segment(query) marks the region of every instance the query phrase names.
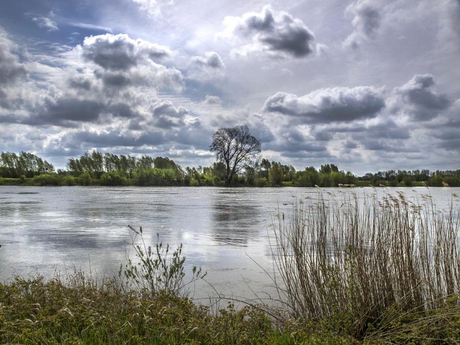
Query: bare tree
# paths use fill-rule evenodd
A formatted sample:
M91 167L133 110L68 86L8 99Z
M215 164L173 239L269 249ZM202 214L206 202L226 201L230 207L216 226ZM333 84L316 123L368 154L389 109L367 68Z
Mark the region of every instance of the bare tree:
M250 134L247 126L238 126L231 128L221 128L214 133L213 137L213 141L210 148L211 151L216 153L217 159L225 164L226 168L226 182L230 184L234 175L240 171L243 166L261 152L261 145L260 141Z

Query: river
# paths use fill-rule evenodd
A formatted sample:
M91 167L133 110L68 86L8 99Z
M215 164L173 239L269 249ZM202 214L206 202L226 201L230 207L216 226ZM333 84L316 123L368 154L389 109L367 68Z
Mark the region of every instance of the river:
M273 284L264 270L271 272L273 264L269 238L273 218L280 212L289 214L297 200L313 200L318 197L319 190L315 188L228 188L206 187L121 187L117 188L97 187L20 187L0 186L0 280L6 281L16 274L23 276L41 274L49 277L58 273L62 275L73 272L74 268L81 269L95 277L111 276L116 275L121 264L125 262L131 238L128 226L143 227L147 244L155 244L158 234L162 243L169 243L173 248L182 242L187 271L193 265L202 267L208 274L206 278L211 285L201 283L190 293L199 300L213 294L214 289L228 296L252 298L265 292L273 292ZM410 198L417 199L423 194L430 194L439 208L447 207L453 192L460 195L460 188L360 188L355 190L359 195L402 191ZM331 188L323 190L325 195L338 194L350 191Z

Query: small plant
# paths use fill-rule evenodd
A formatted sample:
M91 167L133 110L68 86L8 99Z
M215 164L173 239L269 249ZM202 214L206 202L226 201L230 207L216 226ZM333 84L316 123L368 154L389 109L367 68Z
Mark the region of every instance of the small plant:
M127 284L134 287L143 292L147 292L153 296L157 296L161 293L177 296L183 293L184 288L194 282L205 277L206 273L200 268L193 266L191 279L184 284L185 271L184 269L186 256L182 256L182 244L180 244L170 257L170 247L168 243L165 247L159 240L159 236L157 233L157 242L154 248L147 245L143 236L143 230L141 226L138 231L131 226L128 226L133 235L131 245L135 252L137 262L133 262L129 257L126 264L120 266L119 278L126 278ZM136 244L138 237L140 243Z

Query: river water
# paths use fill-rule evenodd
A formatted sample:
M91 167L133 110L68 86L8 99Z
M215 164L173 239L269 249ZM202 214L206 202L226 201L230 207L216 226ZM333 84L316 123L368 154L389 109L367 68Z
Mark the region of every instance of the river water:
M174 248L182 242L187 271L193 265L201 267L208 272L206 279L211 285L203 282L190 293L198 300L214 294L215 290L228 296L251 298L273 292L273 283L264 270L272 273L273 263L269 238L273 218L281 212L289 214L297 200L316 200L319 190L315 188L226 188L204 187L121 187L117 188L95 187L18 187L0 186L0 280L6 281L16 274L23 276L37 273L50 277L57 273L65 275L78 268L96 277L116 275L121 264L125 262L131 238L128 226L143 227L146 243L154 245L158 234L162 243L168 243ZM439 208L447 207L453 193L460 195L460 188L360 188L355 190L359 195L404 192L408 198L417 199L423 194L430 194ZM330 188L322 190L324 195L336 195L350 191Z

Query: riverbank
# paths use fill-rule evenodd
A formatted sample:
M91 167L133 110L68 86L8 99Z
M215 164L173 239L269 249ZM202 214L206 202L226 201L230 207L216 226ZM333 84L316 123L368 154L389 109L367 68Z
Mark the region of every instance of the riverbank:
M161 293L155 296L122 290L112 279L98 284L81 276L66 284L58 279L46 281L42 278L27 279L17 278L6 284L0 284L0 342L12 344L316 344L392 344L397 343L428 344L454 343L460 341L460 311L453 297L450 305L432 312L398 313L398 304L391 312L394 318L386 327L369 331L365 336L358 338L347 334L344 330L344 323L360 322L359 318L354 321L346 315L337 315L333 318L311 320L284 318L275 319L257 306L249 306L237 309L233 304L222 301L220 309L194 304L191 299Z
M354 343L353 339L324 333L319 330L292 322L277 323L266 314L254 307L248 307L237 310L230 304L221 310L213 311L208 307L196 305L190 299L161 293L155 297L124 291L111 280L98 284L86 280L81 277L68 286L57 280L51 280L47 282L40 278L28 280L18 278L9 284L0 284L0 343L38 344L287 344L302 343L327 344L332 342L338 344Z
M214 186L216 185L205 183L180 184L175 182L167 183L154 182L145 184L138 184L135 180L127 178L119 180L113 179L107 180L88 178L74 177L69 175L47 174L37 176L33 178L0 178L0 186L42 186L46 187L67 186L124 186L128 187L132 186L147 187L161 187L180 186L187 187ZM387 181L380 181L376 184L371 181L356 180L351 184L344 184L320 185L321 189L330 187L334 188L341 187L345 188L366 187L423 187L427 186L434 187L449 187L449 183L431 185L425 181L414 181L407 185L404 181L395 183L391 183ZM315 187L311 185L302 186L292 181L283 181L278 185L272 185L265 181L264 183L257 185L237 184L226 187L232 188L239 187L253 187L257 188L266 187ZM222 187L226 186L222 184L217 186ZM457 186L456 183L453 187Z

